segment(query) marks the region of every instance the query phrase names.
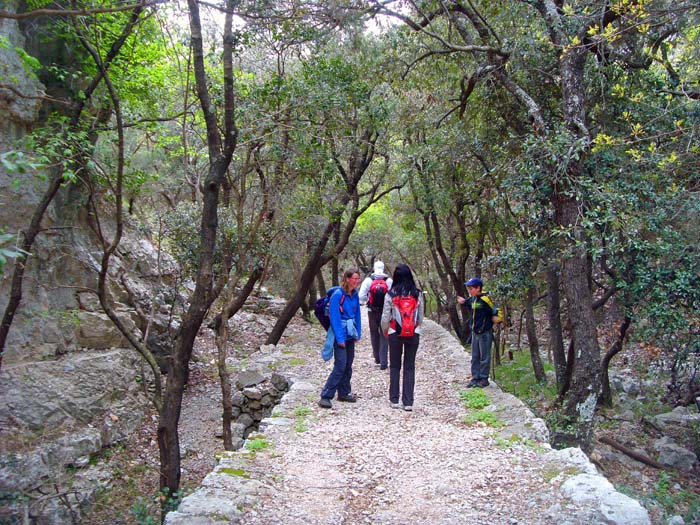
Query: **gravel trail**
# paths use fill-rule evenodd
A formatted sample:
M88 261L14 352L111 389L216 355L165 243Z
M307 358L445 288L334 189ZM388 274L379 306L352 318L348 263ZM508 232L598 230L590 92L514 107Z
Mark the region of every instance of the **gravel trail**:
M388 397L389 375L374 364L368 334L358 342L352 382L353 390L358 396L358 403L342 403L334 400L332 409L322 409L316 405L321 387L333 363L322 365L319 356L305 372L306 395L284 414L302 422L305 431L268 428L265 432L273 442L273 447L255 456L253 470L264 473L265 484L270 488L242 522L254 524L339 524L343 523L432 524L477 524L552 523L542 512L550 505L541 465L536 450L520 445L502 449L495 445L494 430L482 424L467 426L462 421L466 412L458 397L467 381L465 371L466 355L459 367L451 354L455 350L445 348L445 331L434 323L427 322L422 333L416 364L415 406L413 412L391 408Z

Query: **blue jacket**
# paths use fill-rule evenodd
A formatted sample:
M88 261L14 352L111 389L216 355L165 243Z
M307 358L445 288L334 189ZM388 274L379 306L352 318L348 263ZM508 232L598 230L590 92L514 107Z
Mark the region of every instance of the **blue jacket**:
M348 337L345 325L342 320L353 319L357 335L356 339L360 339L361 335L361 315L358 291L354 289L349 296L342 288L334 293L331 297L329 311L331 323L337 344L345 343ZM342 295L345 295L342 305L342 313L340 310L340 303Z
M322 356L325 361L330 360L334 355L335 334L332 326L330 326L327 332L327 336L322 351ZM340 321L346 328L346 334L355 339L360 337L359 336L353 319L344 319Z

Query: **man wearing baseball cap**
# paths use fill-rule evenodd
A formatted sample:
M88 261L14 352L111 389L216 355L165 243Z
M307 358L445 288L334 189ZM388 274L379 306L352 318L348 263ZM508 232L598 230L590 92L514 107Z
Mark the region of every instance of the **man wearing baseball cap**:
M471 366L472 380L467 384L467 388L476 387L483 388L489 385L488 379L490 370L491 356L491 348L493 340L493 324L502 322L502 317L497 306L483 289L483 281L478 277L474 277L465 282L470 298L457 297L459 304L466 304L469 316L468 325L470 332L472 357L471 358Z

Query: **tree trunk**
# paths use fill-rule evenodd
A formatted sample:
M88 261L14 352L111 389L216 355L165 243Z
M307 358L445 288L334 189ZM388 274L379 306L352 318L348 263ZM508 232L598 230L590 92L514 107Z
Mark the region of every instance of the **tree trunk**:
M334 151L333 160L346 185L346 191L340 195L336 206L348 216L347 222L344 227L339 219L333 219L329 221L323 233L310 254L302 271L298 286L293 296L286 305L266 341L267 344L278 344L287 326L299 308L304 302L310 286L323 266L332 260L336 260L340 253L345 249L359 217L375 202L398 187L390 187L383 191L378 191L382 180L373 182L369 190L363 192L366 199L361 206L357 189L364 175L371 164L375 154L374 147L378 136L370 127L360 133L361 137L354 145L349 155L348 170L344 167ZM332 235L336 241L330 253L324 254ZM338 277L336 273L330 277L336 282Z
M228 332L228 322L221 322L218 328L216 336L217 356L217 365L222 395L222 433L224 450L231 451L233 447L231 427L232 415L232 403L230 374L226 365Z
M554 364L557 390L561 392L565 379L567 364L564 346L563 335L560 312L561 300L559 290L560 285L558 271L558 265L555 261L547 265L546 271L547 291L547 308L550 336L550 346Z
M0 326L0 369L2 365L2 357L11 325L22 298L23 277L26 269L28 255L18 255L15 260L9 298ZM29 227L22 232L23 238L21 249L29 253L39 232L42 219L46 210L58 191L64 179L62 174L54 177L41 200L35 209Z
M538 382L542 383L546 382L546 377L543 365L539 351L539 347L536 330L536 323L534 313L534 289L530 287L526 291L525 305L526 331L529 345L531 360L535 376Z
M232 417L232 406L230 374L226 365L228 334L228 320L236 314L243 306L263 273L263 266L259 265L252 272L243 288L223 309L214 320L214 325L216 332L216 342L218 357L218 369L222 394L222 411L223 441L225 450L233 450L231 427Z
M617 334L617 338L608 350L602 360L601 365L601 392L598 400L598 404L603 406L612 407L612 395L609 380L609 364L613 357L619 353L623 348L624 341L628 329L631 323L631 317L625 316Z
M310 255L302 271L295 293L286 304L284 308L267 339L265 344L277 344L281 338L287 326L303 302L313 280L319 272L322 266L322 257L326 246L334 229L334 225L330 223L326 226L326 230L316 244L314 250Z
M201 323L197 324L197 317L187 315L183 322L180 333L177 339L174 353L167 377L163 406L159 418L157 434L160 456L160 488L166 499L174 499L179 489L181 472L180 465L180 451L178 429L187 370L189 363L196 334Z
M571 335L576 344L576 364L565 412L572 424L572 439L586 451L590 450L594 424L593 419L600 386L600 353L593 310L593 299L589 284L587 240L580 222L580 211L585 205L577 196L576 186L581 177L584 159L588 152L590 138L586 126L584 66L588 50L584 47L574 47L563 52L560 58L560 68L562 91L562 107L566 128L571 137L583 145L577 155L568 159L564 179L555 186L554 197L556 222L569 232L567 251L571 252L564 260L562 268L562 282L567 301L572 331Z
M495 325L493 331L493 357L495 366L501 366L501 329L500 325Z
M573 338L572 338L569 343L567 351L567 364L560 389L558 391L558 402L560 405L563 401L570 388L576 363L575 354L575 344Z
M319 269L316 275L316 280L318 288L319 296L324 296L327 291L327 286L326 286L322 268L320 269Z
M178 429L182 400L195 339L207 312L215 297L213 290L214 271L213 265L218 225L218 209L220 188L236 147L238 133L235 124L234 84L232 62L232 10L231 0L227 1L227 12L224 24L223 45L223 68L225 112L223 122L225 138L222 142L219 122L209 94L204 59L203 41L198 0L188 0L192 52L197 93L206 124L209 166L206 180L202 183L202 216L200 226L200 244L195 286L188 309L183 318L177 338L167 379L163 407L160 415L157 434L161 460L160 473L160 486L166 501L174 498L179 489L181 472Z
M564 412L576 423L576 442L580 444L584 450L589 450L593 431L593 420L600 384L600 352L598 344L596 326L593 315L591 291L588 286L587 267L587 257L584 248L574 247L574 255L563 264L563 282L568 304L572 330L572 337L576 344L576 360L568 400ZM565 207L569 214L577 214L578 204L570 200Z

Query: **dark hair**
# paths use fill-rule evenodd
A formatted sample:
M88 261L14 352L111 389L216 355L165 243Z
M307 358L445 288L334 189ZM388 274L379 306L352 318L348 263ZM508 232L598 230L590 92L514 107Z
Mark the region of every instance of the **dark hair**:
M408 265L401 263L395 267L392 279L392 284L390 292L391 296L402 296L411 295L417 298L419 297L420 291L416 286L412 273Z
M358 270L353 268L349 268L344 272L340 285L345 292L349 293L350 289L349 291L348 281L354 274L358 274L359 276L359 272Z

